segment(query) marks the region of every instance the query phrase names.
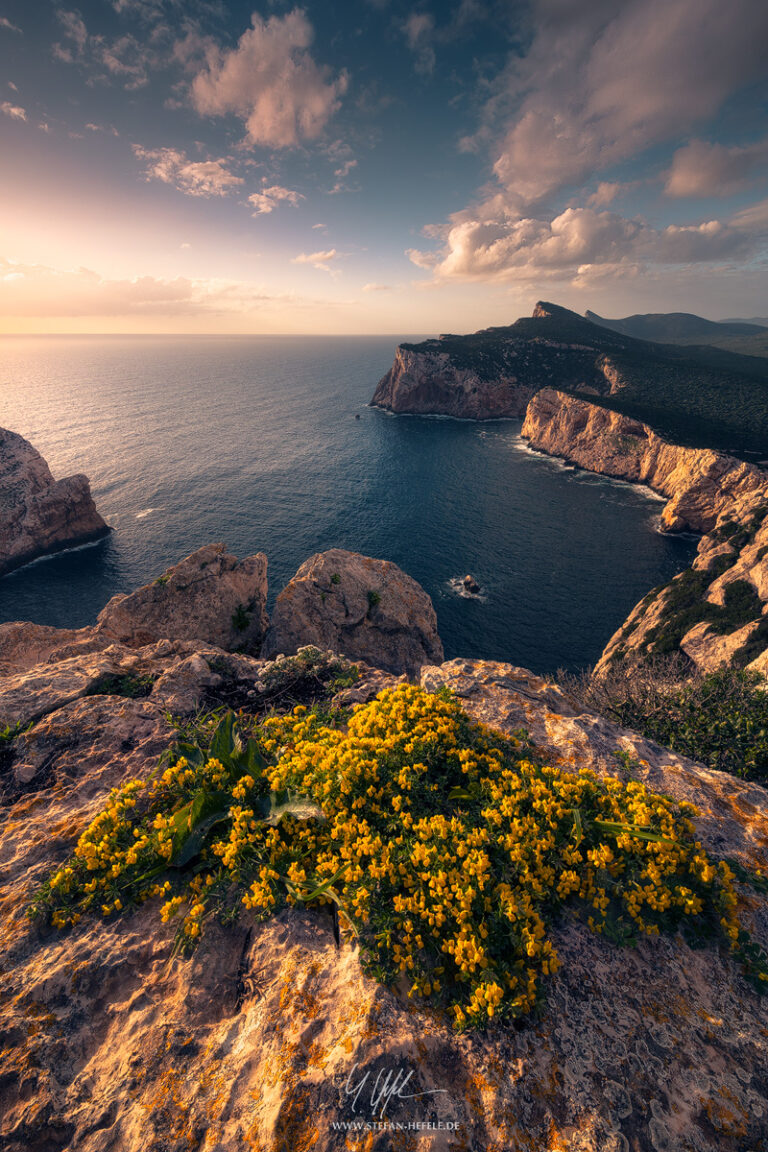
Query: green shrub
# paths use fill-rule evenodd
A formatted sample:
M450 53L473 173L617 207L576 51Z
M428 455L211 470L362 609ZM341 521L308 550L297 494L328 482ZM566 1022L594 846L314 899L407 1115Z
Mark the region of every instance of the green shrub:
M236 610L232 615L231 620L233 629L240 633L246 631L250 623L251 617L247 607L243 604L239 604Z
M746 779L768 782L768 684L760 674L735 667L723 667L706 675L696 675L690 679L683 660L657 661L613 671L598 679L561 676L561 685L583 705L626 727L631 728L662 745L709 767Z

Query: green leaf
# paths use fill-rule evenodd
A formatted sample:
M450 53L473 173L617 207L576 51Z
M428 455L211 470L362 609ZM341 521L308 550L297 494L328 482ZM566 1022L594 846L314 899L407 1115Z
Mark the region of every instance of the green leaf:
M455 786L448 792L448 800L467 800L471 799L471 794L460 786Z
M612 835L629 835L652 842L673 845L675 841L641 827L599 820L594 820L595 827Z
M232 755L235 750L235 741L234 734L235 716L233 712L228 712L223 717L213 734L210 747L210 758L215 758L226 768L230 768L232 764Z

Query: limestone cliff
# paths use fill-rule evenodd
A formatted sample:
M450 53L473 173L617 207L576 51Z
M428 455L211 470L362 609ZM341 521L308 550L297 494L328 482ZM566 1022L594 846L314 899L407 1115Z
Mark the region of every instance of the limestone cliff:
M768 412L764 403L768 369L762 360L716 349L680 347L637 339L595 324L560 306L539 302L530 317L522 317L510 325L490 328L466 335L445 334L418 344L400 344L389 372L378 383L371 404L394 412L436 414L479 420L523 416L527 402L542 388L613 398L613 406L665 431L671 440L685 441L693 426L696 430L696 443L730 453L768 455Z
M522 430L532 447L602 474L644 484L669 498L661 514L662 527L669 531L691 530L703 534L694 566L663 587L649 592L606 646L597 668L598 674L613 662L681 651L703 672L725 663L767 671L768 636L768 472L718 452L672 445L647 425L610 410L554 390L542 390L530 402Z
M533 391L530 384L520 383L514 373L513 355L509 355L509 368L492 379L484 379L476 368L459 366L452 362L450 355L436 347L422 350L401 345L396 351L393 365L377 386L370 404L399 413L441 414L460 418L481 420L522 415Z
M99 539L111 531L95 508L87 476L76 475L55 481L46 462L37 450L19 434L0 428L0 576L42 556Z
M714 527L720 515L752 495L768 494L768 473L762 469L713 450L681 447L670 443L646 424L606 408L552 389L545 389L536 394L528 406L522 432L533 448L567 460L585 469L632 482L645 484L670 500L662 512L662 527L668 531L690 531L705 533Z

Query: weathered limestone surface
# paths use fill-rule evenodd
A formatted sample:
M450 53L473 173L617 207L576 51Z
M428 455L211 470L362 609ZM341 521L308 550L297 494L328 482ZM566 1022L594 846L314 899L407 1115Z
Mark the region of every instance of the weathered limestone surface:
M669 499L662 513L662 527L669 531L710 532L721 513L730 511L738 502L757 494L768 498L768 474L763 470L717 451L681 447L667 442L647 425L616 412L552 389L541 389L529 403L522 432L533 448L563 458L588 470L648 486Z
M42 556L67 548L97 540L108 533L110 529L96 510L87 477L80 474L55 481L45 460L27 440L12 431L0 428L0 576Z
M420 585L393 563L338 549L334 549L309 557L277 598L262 654L268 657L278 653L293 654L301 646L310 644L339 652L353 660L359 659L388 671L414 673L422 664L443 660L443 648L437 632L437 620L430 598Z
M3 768L10 783L0 804L0 1049L0 1145L9 1152L229 1152L388 1151L621 1152L756 1152L768 1143L768 998L759 999L745 984L731 959L712 946L694 952L679 940L648 940L636 949L619 949L565 917L554 936L563 967L550 981L544 1014L516 1029L499 1024L483 1035L454 1035L436 1013L425 1012L361 974L356 947L346 939L337 953L325 914L286 912L260 926L247 917L231 929L216 928L192 958L170 961L174 925L163 925L153 904L108 923L85 920L67 933L37 931L23 917L24 906L34 885L69 854L78 835L121 780L150 772L172 735L155 692L145 700L98 696L73 700L47 715L15 743ZM522 669L489 662L458 660L421 669L424 687L450 686L475 717L509 732L525 725L559 764L614 772L617 747L640 757L639 775L659 790L691 800L700 807L699 833L708 851L764 867L768 864L768 791L695 765L592 715L580 715L562 692ZM186 670L204 681L217 650L180 643L129 653L167 679ZM402 1123L443 1123L442 1129L393 1133L373 1127L381 1118L370 1093L378 1073L410 1075L401 1099L391 1099L383 1118ZM741 909L764 948L768 943L766 899L750 890ZM260 662L218 651L230 670L258 677ZM345 1122L369 1124L369 1131L346 1132L333 1126Z
M223 648L241 647L256 652L266 631L267 557L261 552L240 562L226 552L223 543L206 545L172 567L155 581L129 594L114 596L99 615L96 628L101 634L108 635L132 647L139 647L164 638L185 639L202 639Z

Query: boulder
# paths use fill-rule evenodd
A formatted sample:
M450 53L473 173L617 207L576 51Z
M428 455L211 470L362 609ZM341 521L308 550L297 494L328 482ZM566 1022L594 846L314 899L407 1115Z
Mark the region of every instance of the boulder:
M293 654L304 644L334 650L353 660L357 659L391 672L414 674L422 664L443 660L443 649L437 630L437 620L430 598L420 585L393 563L338 549L312 555L303 565L277 599L262 655Z
M170 568L155 581L127 595L114 595L99 615L96 627L98 633L132 647L140 647L163 639L186 640L203 640L222 648L258 651L268 623L266 611L267 581L267 557L261 552L240 561L226 552L223 543L206 545Z
M48 465L39 452L23 437L7 429L0 429L0 576L42 556L99 539L111 531L97 511L91 495L88 478L81 474L55 481Z

